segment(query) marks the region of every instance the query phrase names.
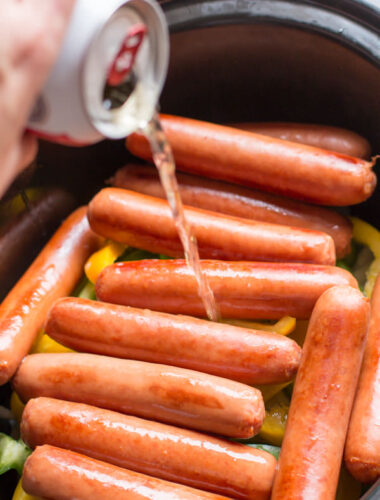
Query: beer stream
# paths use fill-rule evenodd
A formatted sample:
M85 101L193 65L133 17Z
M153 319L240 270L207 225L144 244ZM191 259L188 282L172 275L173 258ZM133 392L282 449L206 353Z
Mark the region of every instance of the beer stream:
M216 321L219 319L219 313L215 298L207 279L201 268L198 248L195 236L192 233L191 228L186 219L175 173L175 164L171 148L166 138L157 113L156 113L143 131L149 141L152 152L154 162L158 170L161 182L167 197L178 233L183 247L186 260L193 272L198 286L198 293L204 305L207 315L211 321Z

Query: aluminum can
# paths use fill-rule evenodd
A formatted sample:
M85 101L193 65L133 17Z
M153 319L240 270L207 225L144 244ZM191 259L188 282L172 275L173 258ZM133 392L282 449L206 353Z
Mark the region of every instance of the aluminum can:
M154 114L167 71L169 52L169 39L166 21L160 6L153 0L77 0L70 21L58 58L35 105L28 122L28 130L41 138L69 145L89 145L105 138L120 139L145 126Z

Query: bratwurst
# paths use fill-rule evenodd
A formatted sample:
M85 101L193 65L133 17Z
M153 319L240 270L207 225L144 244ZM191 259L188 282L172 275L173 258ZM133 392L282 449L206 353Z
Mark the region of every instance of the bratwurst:
M184 171L248 186L318 204L337 206L345 206L359 203L367 199L374 191L376 184L376 177L372 170L373 162L310 146L286 141L233 128L171 115L160 115L160 119L167 138L171 146L178 169ZM127 147L133 154L146 160L152 159L149 143L143 134L136 133L127 137Z
M260 391L252 387L230 380L185 369L138 361L121 359L91 354L72 353L60 354L33 354L24 358L13 380L15 390L22 400L26 401L34 397L43 396L95 405L104 408L199 430L216 433L227 436L245 438L251 437L259 431L265 416L264 404Z
M66 219L22 277L11 290L0 306L0 385L6 383L13 375L22 359L29 351L46 318L48 311L57 298L67 295L71 292L82 275L84 264L89 255L97 249L100 243L99 237L91 231L86 218L86 207L81 207Z
M274 224L304 228L329 234L334 239L337 257L340 258L350 252L352 233L352 226L349 220L342 215L326 208L307 204L280 196L232 184L177 172L176 176L182 201L186 205L217 212L232 216ZM114 186L132 190L147 195L167 199L155 168L141 165L129 164L117 171L111 181Z
M354 157L363 158L369 158L371 151L370 143L363 137L352 131L338 127L315 124L287 122L246 122L230 124L232 126L244 130L285 140L287 141L300 143L340 153Z
M315 306L309 325L303 349L303 353L294 388L276 475L271 500L335 500L344 444L361 364L369 320L369 302L359 291L347 286L332 287L322 295Z
M355 478L362 482L371 482L377 480L380 476L380 275L378 275L371 299L371 318L367 344L365 350L361 373L350 422L345 451L345 462L348 469Z
M265 451L200 433L126 415L82 404L47 398L37 398L29 401L24 409L21 426L22 439L33 448L40 445L47 444L79 452L96 459L103 460L114 465L152 476L240 499L264 500L269 498L274 476L276 461L274 457Z
M49 445L44 445L36 449L25 462L22 484L25 491L30 494L47 499L65 500L148 500L164 498L168 500L228 500L224 497L210 493L197 490L140 474L89 458L74 452L60 449Z
M79 351L177 366L236 380L250 385L282 383L293 379L298 367L301 351L297 343L290 339L275 333L247 329L198 319L188 316L173 315L77 298L65 298L56 302L49 313L45 329L46 333L60 343Z
M254 260L315 263L328 265L335 264L335 249L333 240L329 235L320 232L253 221L224 215L191 207L185 207L185 216L198 243L200 258L206 258L228 260ZM177 258L184 257L183 248L168 203L163 200L123 189L115 188L106 188L99 192L89 204L88 217L91 227L96 233L121 243Z
M358 286L352 274L338 267L303 264L211 261L201 261L201 268L207 278L223 317L239 319L279 319L287 314L300 319L309 318L316 301L325 290L335 285L345 285ZM101 301L171 313L206 317L205 309L198 295L195 278L184 260L143 260L139 261L117 263L105 268L99 276L96 283L96 295Z

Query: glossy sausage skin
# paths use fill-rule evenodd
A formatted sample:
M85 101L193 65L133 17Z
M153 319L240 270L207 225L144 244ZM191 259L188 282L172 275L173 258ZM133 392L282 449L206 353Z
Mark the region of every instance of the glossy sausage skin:
M208 177L224 180L318 204L337 206L344 206L359 203L367 199L372 193L376 185L376 177L372 170L372 162L309 146L286 141L233 128L171 115L161 115L160 119L167 138L172 148L176 163L178 169ZM141 158L151 160L150 146L142 134L132 134L127 139L127 147L132 153Z
M74 201L71 195L62 189L52 188L41 193L39 198L29 203L27 208L10 219L0 230L0 300L4 297L10 288L26 269L53 231L57 227L64 217L68 215L74 207Z
M352 225L347 218L331 210L321 207L310 205L283 197L219 181L181 173L176 174L182 201L186 205L221 213L232 216L274 224L304 228L329 234L334 239L337 257L340 258L350 252L352 233ZM118 170L112 180L114 186L132 190L147 195L167 199L159 179L157 170L152 167L130 164Z
M55 303L49 314L45 329L46 333L59 342L77 351L86 352L177 366L236 380L251 385L281 383L293 379L298 368L301 350L297 343L286 337L274 333L252 330L198 319L188 316L181 316L75 298L64 298Z
M228 260L253 260L299 262L306 262L320 264L335 264L335 249L333 241L329 235L319 232L253 221L224 215L191 207L185 207L186 219L191 226L198 243L200 258L206 258ZM119 188L106 188L99 192L89 204L88 218L92 229L99 234L116 241L132 246L178 258L183 256L183 248L167 201Z
M287 423L272 494L272 500L334 500L337 486L347 429L360 369L369 320L369 302L359 291L349 287L333 287L325 292L318 301L312 314L303 349L303 353L293 392Z
M357 283L353 275L342 269L336 267L302 264L211 261L201 261L201 267L213 291L221 313L224 318L246 319L279 319L287 314L300 319L309 318L315 303L321 294L328 288L335 285L349 285L357 287ZM198 295L195 279L184 260L143 260L131 262L121 262L105 268L99 276L96 285L97 296L101 301L171 313L207 317L203 305Z
M89 228L86 216L86 207L81 207L74 212L61 226L47 244L26 272L9 293L0 306L0 384L4 384L12 377L23 357L28 353L37 334L42 327L48 312L55 300L70 293L82 275L84 263L90 254L98 248L99 238Z
M300 143L332 151L359 158L369 158L371 153L371 148L369 142L363 137L356 133L346 129L326 125L286 122L247 122L241 123L231 124L231 126L244 130L285 140L287 141Z
M345 462L348 469L355 478L362 482L371 482L377 480L380 476L380 276L379 274L372 295L370 328L358 387L351 417L345 451Z
M19 367L13 382L15 390L24 401L34 397L43 396L95 405L104 408L199 430L211 432L233 437L251 437L259 431L265 415L263 400L260 391L244 384L214 376L180 368L157 364L108 357L91 354L70 353L60 354L35 354L27 356Z
M51 446L45 445L36 449L25 462L22 484L25 491L30 494L50 500L150 500L154 499L177 500L226 500L226 498L218 495L197 490L140 474L89 458L83 455Z
M79 452L114 465L170 481L240 499L264 500L269 498L273 482L276 459L267 452L247 446L195 432L86 405L45 398L38 398L29 401L24 410L21 425L22 439L33 448L40 445L47 444Z

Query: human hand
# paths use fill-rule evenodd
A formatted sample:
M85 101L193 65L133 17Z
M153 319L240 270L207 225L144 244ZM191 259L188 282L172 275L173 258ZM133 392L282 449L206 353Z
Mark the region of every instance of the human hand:
M75 0L1 0L0 19L1 42L0 47L0 198L4 193L6 189L19 172L33 160L37 152L37 142L36 138L25 132L25 126L33 106L41 89L58 54L60 46Z

